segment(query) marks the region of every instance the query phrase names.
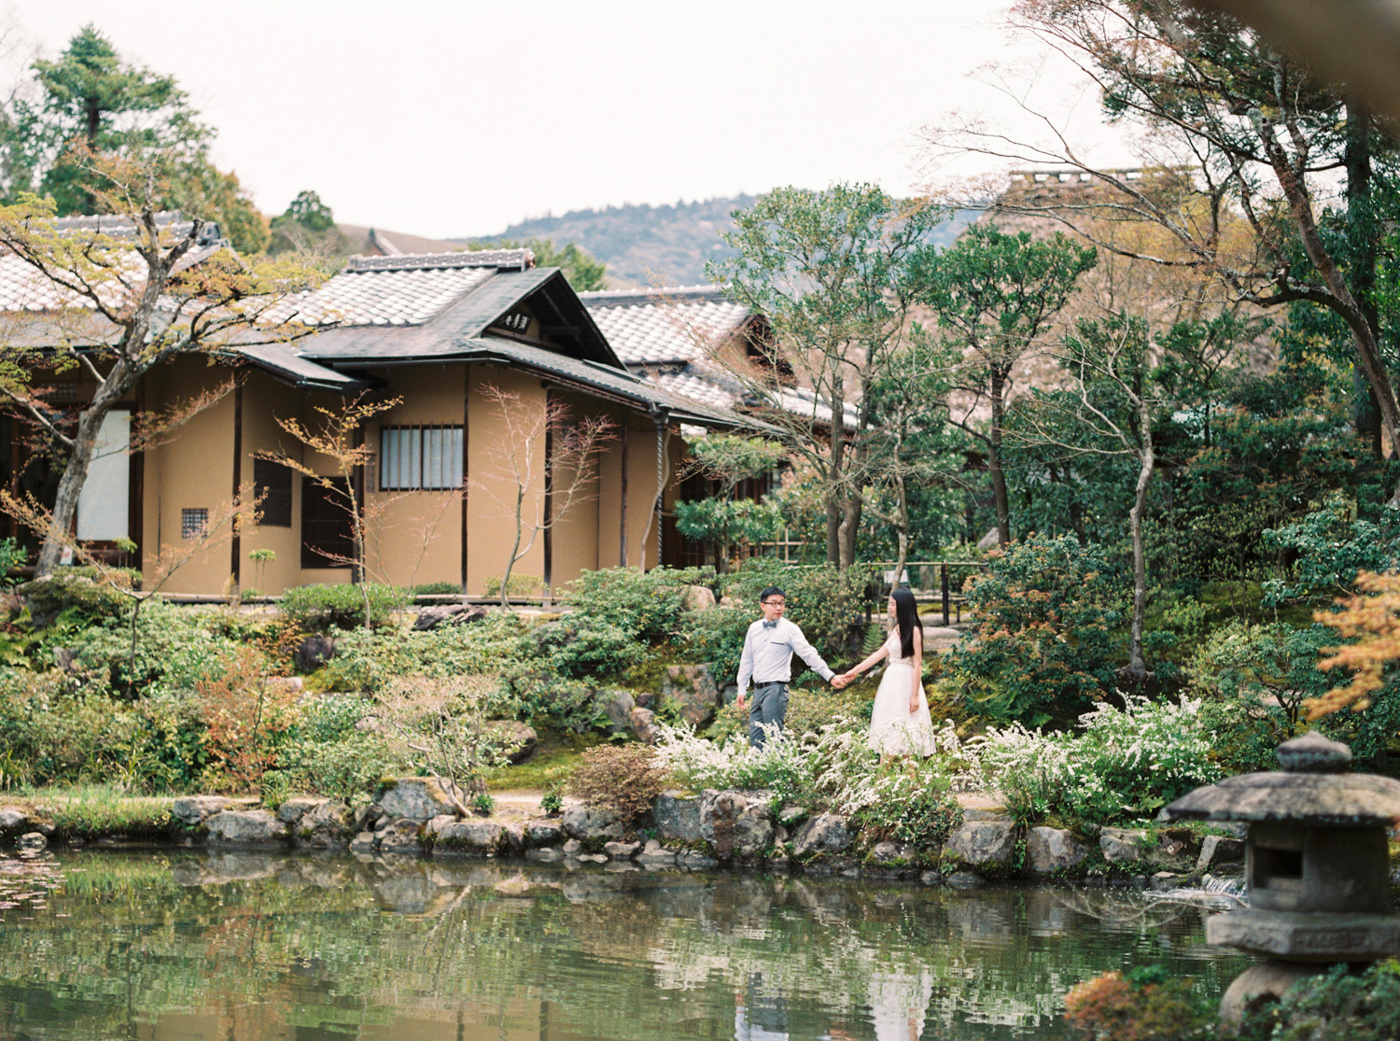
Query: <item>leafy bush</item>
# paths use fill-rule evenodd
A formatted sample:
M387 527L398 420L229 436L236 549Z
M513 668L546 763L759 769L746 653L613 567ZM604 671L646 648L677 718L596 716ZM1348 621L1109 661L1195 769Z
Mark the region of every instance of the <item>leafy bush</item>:
M413 598L421 596L460 596L462 591L460 583L446 581L421 584L410 587L407 591L408 597Z
M651 748L637 743L619 745L601 745L584 752L568 781L568 789L589 807L612 813L627 827L633 827L651 807L655 800L670 784L670 775Z
M12 536L0 540L0 582L6 581L8 575L13 570L24 565L28 558L28 553Z
M507 584L507 599L530 597L537 594L542 586L542 579L537 576L521 573L512 573ZM483 585L483 595L490 598L499 597L501 590L501 580L499 576L488 578Z
M1326 973L1301 981L1287 991L1278 1005L1266 1005L1245 1017L1241 1030L1241 1037L1268 1038L1272 1041L1309 1041L1320 1038L1344 1038L1348 1041L1379 1041L1400 1037L1400 962L1392 959L1372 964L1360 972L1351 972L1346 964L1335 965Z
M503 747L501 737L485 725L488 717L487 708L497 680L491 676L436 677L409 675L394 678L376 698L376 710L391 752L402 766L414 771L425 771L474 796L486 793L485 776L490 769L504 764L515 747Z
M279 609L307 632L327 632L333 629L349 630L365 625L367 603L372 628L387 624L393 612L402 609L408 601L408 592L394 587L372 583L311 585L287 589L280 602Z
M140 723L130 708L98 691L71 687L68 678L58 671L40 673L6 668L0 670L0 773L11 783L35 785L106 781L123 774L128 752L140 732Z
M1084 1037L1112 1041L1203 1041L1216 1036L1216 1011L1202 998L1192 993L1190 980L1171 976L1158 965L1131 970L1125 975L1117 969L1070 989L1065 999L1067 1023L1084 1033Z
M318 698L307 710L292 740L288 742L279 761L294 787L343 801L348 805L366 801L387 770L389 758L386 742L380 733L363 725L374 716L373 700L352 695L339 694Z
M512 613L491 613L477 622L422 631L391 628L372 633L362 628L335 633L336 656L318 671L316 679L322 689L372 693L382 690L393 677L413 673L439 677L505 673L530 653L525 641L528 625Z
M1100 547L1082 547L1071 535L1051 538L1034 535L988 556L988 569L972 585L967 601L977 620L976 639L961 643L946 655L944 664L962 677L969 695L985 715L998 722L1014 721L1037 727L1052 722L1066 723L1112 688L1117 638L1114 631L1121 618L1118 591L1109 578L1111 568Z
M126 572L104 575L93 568L57 568L49 578L30 581L15 587L15 592L24 599L36 624L43 626L67 612L89 622L124 617L131 609L131 599L114 587L118 581L129 589L134 577Z
M645 572L635 568L615 568L586 572L565 587L561 600L573 607L576 617L588 620L578 628L613 627L633 640L650 645L664 643L679 630L691 586L713 584L713 572L707 568L676 569L660 567Z
M1352 519L1352 506L1341 494L1332 494L1323 505L1296 522L1277 529L1263 531L1263 542L1266 548L1296 555L1291 580L1275 579L1263 582L1264 604L1272 606L1299 599L1326 600L1350 594L1360 571L1382 572L1400 569L1400 507L1387 504L1381 508L1376 520Z
M1053 816L1072 826L1088 828L1133 819L1150 818L1162 806L1189 791L1218 779L1222 774L1213 756L1214 735L1200 701L1183 697L1176 703L1154 703L1143 697L1125 696L1123 710L1103 703L1080 718L1080 732L1035 733L1018 724L973 737L961 745L967 787L1001 790L1005 794L1008 809L1021 824L1032 824Z
M684 621L683 634L679 642L695 660L710 663L717 677L732 678L737 677L743 644L748 627L758 617L753 611L734 607L720 606L708 610L690 613Z

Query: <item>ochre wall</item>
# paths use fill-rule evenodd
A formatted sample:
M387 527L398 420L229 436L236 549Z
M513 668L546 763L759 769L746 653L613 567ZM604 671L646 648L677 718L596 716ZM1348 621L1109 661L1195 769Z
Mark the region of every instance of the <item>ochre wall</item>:
M142 568L148 590L157 581L158 559L163 549L180 555L194 546L182 537L182 510L206 509L212 522L233 500L233 436L234 396L231 392L195 414L174 431L171 441L147 450L142 461ZM162 410L181 405L231 379L230 371L199 358L183 358L151 374L144 389L143 407ZM159 586L160 592L223 592L231 581L230 527L226 525L213 531L203 548L199 548Z

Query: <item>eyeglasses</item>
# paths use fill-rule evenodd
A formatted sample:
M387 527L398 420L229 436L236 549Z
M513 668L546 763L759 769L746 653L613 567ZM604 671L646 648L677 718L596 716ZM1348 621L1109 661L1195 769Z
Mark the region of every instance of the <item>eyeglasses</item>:
M785 606L785 600L779 599L769 599L760 602L764 605L773 606Z

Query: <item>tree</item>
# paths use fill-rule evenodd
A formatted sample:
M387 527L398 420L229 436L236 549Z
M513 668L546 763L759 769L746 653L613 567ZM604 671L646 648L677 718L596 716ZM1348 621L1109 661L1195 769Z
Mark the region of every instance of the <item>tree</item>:
M504 477L503 488L494 483L473 480L469 483L494 501L513 526L513 538L500 584L501 607L508 608L510 578L513 568L530 551L539 535L555 527L574 507L595 497L598 451L613 438L614 423L605 416L587 416L572 422L569 406L551 395L542 400L529 400L488 383L481 391L506 432L488 450L497 477Z
M1370 204L1383 191L1375 176L1374 155L1386 148L1368 111L1229 17L1203 12L1177 0L1022 0L1014 6L1014 23L1061 52L1100 89L1106 115L1121 123L1133 123L1149 131L1159 176L1138 180L1093 166L1041 113L1032 113L1052 129L1049 143L1013 139L1001 129L970 122L929 129L928 138L937 150L973 151L1040 165L1052 163L1090 176L1104 193L1099 206L1050 205L1059 220L1094 242L1090 221L1106 214L1163 227L1178 241L1180 256L1116 248L1134 259L1210 273L1239 300L1266 307L1307 303L1330 310L1344 322L1352 339L1354 357L1379 414L1379 424L1391 445L1400 444L1400 406L1379 345L1372 289L1380 261L1381 222L1369 219ZM1336 171L1345 173L1346 237L1341 244L1330 238L1316 200ZM1227 234L1236 216L1248 234Z
M331 208L323 202L315 191L303 190L295 197L282 214L273 218L270 223L271 233L269 251L275 254L293 252L313 258L315 263L329 274L343 267L349 250L347 241L336 225Z
M552 240L534 238L523 240L493 240L489 242L473 242L472 249L504 249L521 248L531 250L535 255L536 265L543 267L559 267L570 285L576 292L584 292L608 289L605 263L598 260L576 243L570 242L556 248Z
M686 538L714 544L717 557L716 570L722 573L728 569L730 546L739 541L756 542L774 539L781 522L781 515L775 506L749 498L735 498L739 484L775 470L786 460L786 453L781 445L759 439L727 434L709 434L689 443L690 457L678 476L682 478L697 476L715 484L717 493L692 501L679 501L675 504L677 528Z
M57 215L97 213L103 186L94 176L91 156L106 154L145 156L159 174L152 201L157 209L176 209L218 225L241 253L256 253L266 245L266 229L235 175L216 170L207 154L215 132L203 123L174 78L125 63L107 38L90 23L72 38L66 50L55 61L39 60L31 65L37 96L15 98L6 117L14 130L5 137L4 167L8 175L4 200L14 204L30 189L51 198Z
M97 385L90 400L68 413L51 405L35 381L34 363L40 359L35 349L23 343L0 346L0 399L66 454L52 512L55 530L66 531L72 523L105 416L152 370L179 355L217 350L236 336L244 344L284 341L304 334L304 326L261 320L288 292L306 288L311 275L298 264L268 261L243 263L229 251L220 251L191 266L185 261L199 243L204 222L196 218L183 226L157 222L155 208L157 173L149 164L125 157L92 157L89 177L100 207L127 220L130 234L67 230L55 225L53 203L29 197L17 204L0 206L0 242L28 269L34 284L56 300L43 361L51 367L77 369ZM62 544L51 532L46 535L36 564L36 576L49 575L58 562Z
M1014 369L1070 298L1080 275L1094 267L1097 257L1094 247L1077 247L1059 232L1046 241L1033 241L1029 231L1009 236L990 224L971 226L953 246L938 254L922 254L916 277L921 285L920 299L932 309L950 342L964 351L966 359L958 385L990 406L990 421L985 431L972 421L970 408L957 425L985 444L995 499L999 540L1003 545L1011 541L1010 514L1003 451L1007 408L1012 389Z
M770 320L773 337L761 345L758 369L717 355L763 410L765 420L783 429L782 440L790 452L812 468L823 486L827 562L845 568L853 564L865 489L871 482L872 397L868 391L907 338L917 288L913 278L917 258L934 250L928 234L943 216L933 207L899 202L870 185L837 185L823 192L786 187L765 194L749 210L735 212L735 229L721 236L737 254L706 266L711 280L724 285L727 297ZM803 393L794 393L783 384L790 381Z

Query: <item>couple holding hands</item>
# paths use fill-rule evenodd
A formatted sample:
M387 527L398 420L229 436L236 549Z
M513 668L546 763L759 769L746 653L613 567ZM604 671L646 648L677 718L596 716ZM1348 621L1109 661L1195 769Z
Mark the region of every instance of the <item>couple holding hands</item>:
M931 718L922 685L923 633L914 596L907 588L896 588L888 600L888 612L892 623L889 637L880 648L845 673L835 674L806 639L799 627L785 618L786 599L781 589L769 586L759 595L763 617L749 627L745 639L738 678L737 708L744 710L750 680L755 688L749 714L749 742L754 747L763 747L769 732L781 729L787 708L791 658L795 654L839 690L885 658L889 663L875 697L868 739L872 748L884 756L929 755L934 750Z

